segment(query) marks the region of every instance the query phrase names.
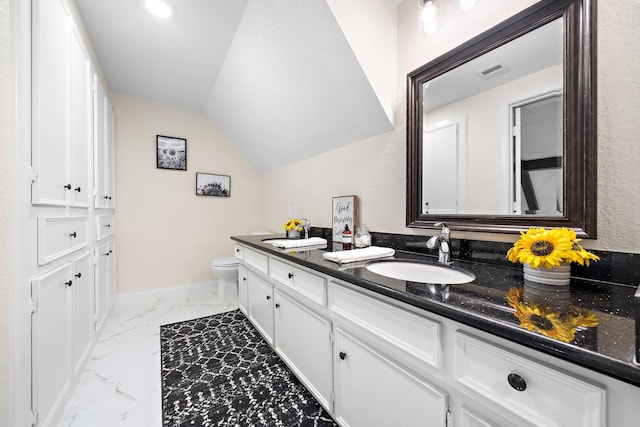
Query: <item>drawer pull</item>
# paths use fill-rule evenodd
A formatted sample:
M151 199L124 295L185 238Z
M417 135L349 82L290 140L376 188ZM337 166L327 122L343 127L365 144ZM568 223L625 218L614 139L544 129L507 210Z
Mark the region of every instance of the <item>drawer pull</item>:
M289 279L293 278L294 274L293 276L293 273L288 273L288 277Z
M275 305L275 308L279 308L280 306L279 302L278 304L277 302Z
M81 187L76 187L74 190L77 192L81 192Z
M70 280L66 282L65 281L65 285L70 286L72 285L72 281Z
M266 297L267 300L270 300L271 298L270 294L269 296L268 294Z
M345 359L347 355L345 352L339 352L339 357L341 360L345 360Z
M513 389L517 390L518 391L522 391L526 390L527 384L526 386L526 381L519 375L514 373L510 373L507 378L509 383Z
M243 281L247 281L247 278L245 277L242 278Z
M106 229L107 228L110 228L111 226L111 224L105 224Z
M75 275L76 278L81 278L82 276L82 274L80 273L78 273L76 274Z
M240 249L236 249L236 253L240 253Z
M75 238L77 237L77 234L74 230L74 232L69 234L70 237Z
M68 184L64 186L65 189L70 190L72 187L72 185L70 184Z

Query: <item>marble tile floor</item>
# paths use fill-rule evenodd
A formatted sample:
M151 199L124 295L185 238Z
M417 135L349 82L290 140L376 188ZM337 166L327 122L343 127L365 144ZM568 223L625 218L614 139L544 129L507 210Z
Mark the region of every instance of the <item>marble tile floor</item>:
M162 427L160 365L160 325L207 316L237 308L237 303L220 303L213 286L202 286L179 293L153 293L118 297L80 380L60 421L59 427Z

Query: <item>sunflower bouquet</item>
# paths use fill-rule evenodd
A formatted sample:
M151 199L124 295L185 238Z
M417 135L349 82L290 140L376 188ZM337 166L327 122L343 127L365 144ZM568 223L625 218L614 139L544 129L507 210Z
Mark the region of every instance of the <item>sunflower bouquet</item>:
M570 263L574 262L579 264L588 266L591 260L595 261L599 260L599 257L589 252L577 243L582 240L577 238L575 231L564 227L551 229L548 230L542 227L532 227L526 232L521 232L521 237L507 253L507 257L511 262L528 264L533 268L544 267L550 269L564 262Z
M303 222L300 220L295 218L289 220L285 222L283 226L286 231L290 231L294 230L301 231L303 230Z

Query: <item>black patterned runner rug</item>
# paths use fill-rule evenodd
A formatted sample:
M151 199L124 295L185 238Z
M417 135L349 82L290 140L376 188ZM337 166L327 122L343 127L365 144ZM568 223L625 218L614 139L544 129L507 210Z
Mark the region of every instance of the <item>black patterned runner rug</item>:
M269 345L239 310L236 310L207 317L161 326L161 360L163 423L164 427L247 426L336 426L328 414L279 358Z

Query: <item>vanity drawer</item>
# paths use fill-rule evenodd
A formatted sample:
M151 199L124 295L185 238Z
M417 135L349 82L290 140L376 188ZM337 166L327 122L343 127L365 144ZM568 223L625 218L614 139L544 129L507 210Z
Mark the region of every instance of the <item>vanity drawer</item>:
M96 238L98 242L108 237L113 235L115 233L114 224L114 215L97 215L96 218Z
M38 226L37 230L38 236L38 265L44 265L54 260L62 257L75 251L88 246L89 242L89 236L88 227L89 221L87 216L71 216L57 217L38 217Z
M270 277L282 284L317 303L323 306L326 306L326 280L322 277L310 273L306 271L275 259L271 259L270 264Z
M248 265L265 274L268 274L268 257L265 255L258 252L245 247L242 251L243 253L243 259L244 263Z
M535 425L546 426L563 426L604 427L606 423L606 393L604 388L567 374L472 336L462 331L456 331L455 378L458 382Z
M418 361L419 368L424 363L438 370L442 368L442 323L415 314L363 294L336 283L330 283L329 304L331 311L361 327L386 342L392 345L391 351L399 358L409 363Z

